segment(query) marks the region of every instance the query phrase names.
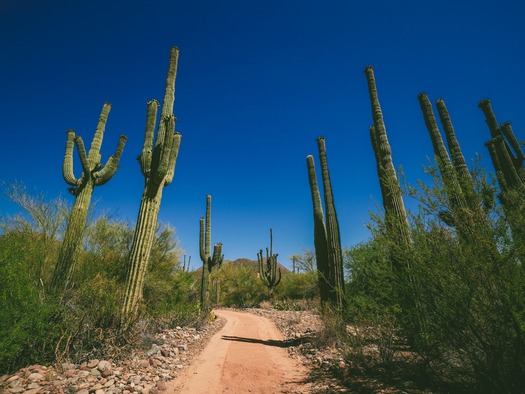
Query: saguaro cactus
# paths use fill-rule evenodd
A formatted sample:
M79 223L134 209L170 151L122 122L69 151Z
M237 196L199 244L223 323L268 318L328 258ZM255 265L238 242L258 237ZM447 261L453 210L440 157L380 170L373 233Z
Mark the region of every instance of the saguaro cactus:
M281 270L278 266L277 260L278 254L273 254L273 245L272 229L270 229L270 249L266 248L266 261L264 261L262 248L258 254L257 254L259 266L259 274L261 279L265 284L268 288L270 298L273 293L273 289L280 283L281 279Z
M324 215L320 193L315 169L314 158L312 155L308 155L306 159L313 207L314 240L314 244L317 266L320 295L320 299L322 304L330 302L330 277L328 257L328 251L326 231Z
M443 140L435 117L432 108L430 101L425 93L421 93L418 98L423 114L424 120L430 136L433 147L435 157L439 167L452 212L456 220L458 214L468 206L465 198L455 170Z
M314 165L312 156L307 156L307 164L314 211L314 241L318 266L321 302L328 301L341 312L345 309L346 303L344 289L343 264L339 227L332 190L330 176L327 159L325 138L320 136L317 140L323 185L326 215L326 219L323 218L323 212L321 204L321 200L316 178Z
M158 107L159 103L155 99L147 103L147 116L144 142L142 151L138 158L145 183L141 201L128 262L126 281L126 290L121 310L121 329L126 329L137 316L139 306L143 296L144 281L156 230L163 188L172 182L181 139L181 135L175 131L175 118L173 114L173 110L175 91L175 83L178 63L179 49L173 46L170 51L170 58L160 121L155 142L154 135Z
M397 253L398 250L403 253L412 242L405 208L399 183L392 159L392 152L388 139L381 109L378 97L375 79L372 66L366 66L365 71L367 79L374 126L370 128L372 144L376 159L378 175L382 194L387 232L391 242L392 261L394 268L398 272L405 268L403 260Z
M213 256L211 253L211 195L207 194L206 197L206 217L200 217L200 231L199 235L200 257L203 263L201 283L201 309L206 312L209 308L209 298L210 275L214 266L220 267L223 261L224 257L222 253L222 243L218 243L214 244Z
M51 283L52 290L59 293L69 287L79 250L82 244L82 239L93 190L97 186L103 185L109 181L117 171L119 162L127 137L121 134L114 156L110 156L105 166L100 162L101 158L100 150L102 143L108 116L112 105L106 102L103 106L88 155L87 153L82 138L76 135L74 130L68 130L63 166L63 177L67 184L71 186L68 191L75 196L75 201L69 217L66 230ZM73 155L75 143L82 167L82 175L77 179L74 174Z

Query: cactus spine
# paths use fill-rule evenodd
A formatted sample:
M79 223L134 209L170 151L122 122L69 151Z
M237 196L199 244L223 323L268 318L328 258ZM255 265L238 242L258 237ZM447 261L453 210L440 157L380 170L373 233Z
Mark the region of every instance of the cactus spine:
M314 213L314 243L316 250L316 256L318 265L320 294L322 302L327 301L333 305L339 312L343 312L346 306L344 287L342 252L339 227L332 190L326 151L326 143L324 137L319 137L317 140L323 185L326 220L323 216L320 194L317 183L312 155L307 157L307 163Z
M199 235L200 257L203 263L201 283L201 309L204 311L208 311L209 307L209 295L210 275L214 266L220 267L223 261L222 247L221 243L214 244L213 256L211 253L211 195L207 194L206 197L206 217L200 217L200 231Z
M81 245L88 212L94 187L103 185L109 181L117 171L119 162L127 137L121 134L115 154L110 156L105 166L100 163L101 157L100 150L111 105L106 102L103 106L89 152L87 154L82 138L76 135L74 130L68 130L62 171L64 180L71 186L68 191L75 196L75 201L69 217L67 227L61 247L51 284L52 290L59 293L68 288L70 284L75 265ZM77 179L74 174L73 153L76 144L82 168L82 175Z
M273 254L273 243L272 230L270 227L270 249L266 248L266 264L264 264L263 252L262 248L258 254L257 254L259 266L259 274L261 279L265 284L268 288L270 298L273 294L273 289L280 283L281 279L281 271L278 265L277 260L278 254Z
M160 122L158 128L155 143L154 136L158 106L159 104L155 99L147 103L147 116L144 142L142 151L138 158L145 183L127 267L126 284L126 289L121 309L121 329L126 329L137 316L139 307L143 296L144 281L148 266L151 248L154 240L163 189L172 182L181 139L181 135L175 131L175 119L173 112L176 76L179 52L178 48L174 47L170 49L170 58Z

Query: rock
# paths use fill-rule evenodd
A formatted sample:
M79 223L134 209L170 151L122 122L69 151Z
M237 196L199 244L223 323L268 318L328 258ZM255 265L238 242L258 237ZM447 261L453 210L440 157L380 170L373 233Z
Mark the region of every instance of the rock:
M89 394L89 390L85 389L82 389L78 391L77 394Z
M158 382L157 380L156 386L159 391L166 391L167 389L167 387L164 381L160 380Z
M21 386L18 386L14 387L8 389L9 392L14 394L17 393L21 393L25 391L25 389Z
M35 372L33 373L31 373L27 378L28 380L33 381L39 381L44 379L44 376L39 373Z
M97 366L97 369L101 372L109 371L111 368L112 367L110 362L106 361L107 360L103 360L99 362Z
M99 360L95 359L90 361L89 361L87 365L88 368L93 369L91 368L96 368L99 363Z

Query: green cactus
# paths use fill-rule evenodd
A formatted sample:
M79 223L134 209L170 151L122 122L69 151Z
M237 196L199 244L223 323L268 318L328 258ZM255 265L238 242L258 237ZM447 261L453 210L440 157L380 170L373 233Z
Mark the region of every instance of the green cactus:
M502 174L505 178L505 182L508 187L516 190L522 187L525 183L525 179L524 154L515 136L509 122L505 123L500 127L493 112L489 99L484 99L478 104L485 115L487 124L489 128L493 143L488 142L487 146L492 146L498 158L499 163L501 167ZM517 179L515 176L517 173Z
M201 217L200 220L199 247L200 251L200 257L203 263L201 283L201 308L204 312L209 310L209 301L210 297L209 293L210 279L210 275L214 266L220 267L223 261L224 257L222 253L222 243L214 244L213 256L211 253L211 195L207 194L206 197L206 217Z
M69 287L77 258L78 253L82 244L82 239L92 195L94 188L105 184L111 179L118 169L118 165L127 137L121 134L114 156L110 156L105 166L100 163L101 157L100 152L108 116L112 105L106 102L103 106L88 155L87 153L82 138L76 135L73 130L68 130L63 166L63 177L67 184L71 186L68 191L75 196L75 201L71 211L51 283L51 290L59 294ZM75 143L82 167L82 175L77 179L74 174L73 154Z
M313 207L314 239L314 244L317 266L320 295L321 304L325 304L331 301L330 296L330 276L328 258L328 251L326 231L323 209L315 170L314 159L312 155L308 155L306 160L307 164L310 188L311 192Z
M453 127L449 113L443 100L438 98L436 105L446 138L454 169L461 188L469 208L474 209L479 205L479 199L475 190L473 180L463 155ZM483 201L484 204L490 209L492 205L492 201Z
M172 47L170 51L170 58L160 122L155 142L154 137L157 112L159 103L155 100L148 102L146 126L144 142L142 151L138 158L142 173L145 179L145 185L141 201L127 268L126 283L126 288L121 310L121 329L126 329L136 319L143 294L144 282L156 230L163 188L172 182L181 139L181 135L175 131L175 118L173 114L176 75L177 71L179 52L178 48Z
M332 190L330 176L327 159L325 138L320 136L317 140L323 185L326 216L325 220L322 206L320 193L317 181L313 156L307 156L307 166L314 213L314 243L319 281L320 297L322 304L328 303L337 310L342 313L346 307L346 302L344 288L343 263L339 227Z
M450 205L452 215L456 217L461 209L463 212L467 205L466 200L455 170L443 140L434 115L430 101L425 93L421 93L418 98L423 114L424 120L430 136L432 143L436 160L440 169L441 174ZM459 221L455 220L456 224Z
M375 156L385 212L385 220L388 235L391 241L392 246L397 246L392 248L392 262L395 270L399 272L405 269L407 262L393 250L405 250L412 245L412 241L409 228L407 216L398 179L392 159L392 152L388 139L381 109L378 97L375 79L372 66L366 66L365 73L367 78L369 93L371 104L373 121L374 125L370 129L370 135Z
M273 254L273 248L272 229L270 229L270 249L266 248L266 261L264 260L263 256L263 252L262 248L258 254L257 254L259 266L259 275L261 279L268 288L270 298L273 294L273 288L280 284L281 278L281 270L278 266L277 260L278 254Z

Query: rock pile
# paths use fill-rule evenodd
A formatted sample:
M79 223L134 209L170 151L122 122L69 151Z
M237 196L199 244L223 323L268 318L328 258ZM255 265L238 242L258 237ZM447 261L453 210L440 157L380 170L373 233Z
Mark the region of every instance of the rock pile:
M70 363L64 363L54 366L33 365L22 369L12 375L5 375L0 377L0 393L49 394L55 393L62 394L130 394L134 393L155 394L166 390L166 382L176 378L180 372L206 344L209 338L222 327L223 321L217 320L201 329L177 327L173 329L164 330L154 336L151 348L147 350L136 350L131 357L118 363L110 359L106 360L90 360L77 365Z

